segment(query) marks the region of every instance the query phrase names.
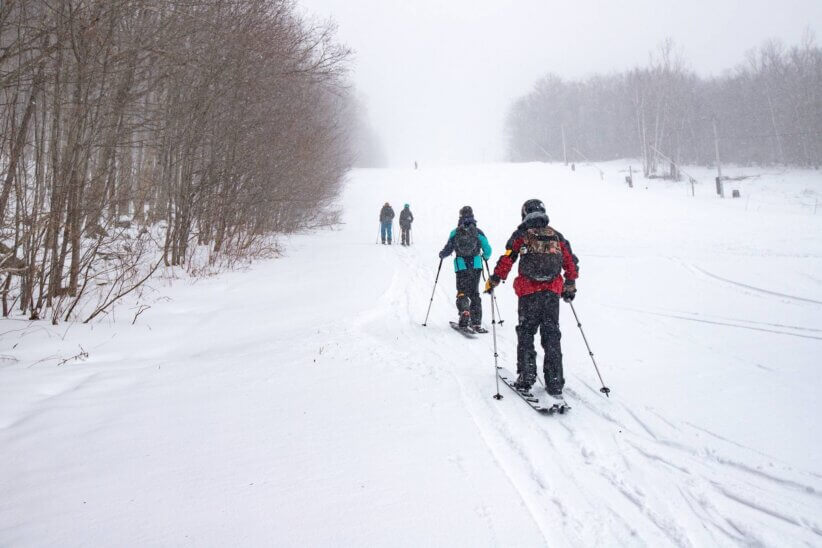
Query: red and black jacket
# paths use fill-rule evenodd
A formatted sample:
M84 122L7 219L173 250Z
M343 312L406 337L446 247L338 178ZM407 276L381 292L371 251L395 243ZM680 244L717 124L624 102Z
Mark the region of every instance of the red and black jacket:
M564 280L573 281L578 278L578 259L573 253L569 242L558 232L554 231L559 239L562 257L562 269L565 275L560 274L550 281L541 281L530 278L520 271L514 282L514 290L519 297L543 291L551 291L558 294L562 293ZM505 254L498 260L493 274L502 280L506 279L518 257L522 246L525 240L526 232L529 228L541 228L548 227L549 219L545 213L539 212L533 212L527 216L507 242Z

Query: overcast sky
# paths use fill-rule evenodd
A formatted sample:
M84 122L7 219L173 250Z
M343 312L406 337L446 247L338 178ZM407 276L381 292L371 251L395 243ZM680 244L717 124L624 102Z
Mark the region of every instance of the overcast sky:
M468 163L503 159L504 153L502 125L506 109L513 99L526 93L540 76L552 71L565 78L579 78L598 72L618 71L646 62L650 50L668 36L674 38L692 67L702 74L715 74L740 62L747 50L772 37L789 44L797 43L807 27L815 32L818 43L822 42L822 0L301 0L297 0L307 12L320 19L332 18L339 26L339 39L355 49L353 80L368 103L372 123L382 139L392 166L409 166L417 159L422 165Z

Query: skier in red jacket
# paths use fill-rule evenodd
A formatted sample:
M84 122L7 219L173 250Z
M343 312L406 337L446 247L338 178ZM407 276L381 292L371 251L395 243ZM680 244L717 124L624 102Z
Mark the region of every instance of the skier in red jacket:
M578 259L572 252L570 243L558 232L550 227L544 204L539 200L533 199L525 202L521 208L522 221L506 244L505 254L501 256L485 287L486 292L491 292L501 281L506 279L515 261L520 258L519 273L514 282L514 290L518 297L517 358L518 379L514 386L521 391L529 391L536 380L536 352L533 339L539 328L544 352L544 374L547 393L561 402L564 383L559 322L559 297L569 302L574 299L576 292L575 280L578 276Z

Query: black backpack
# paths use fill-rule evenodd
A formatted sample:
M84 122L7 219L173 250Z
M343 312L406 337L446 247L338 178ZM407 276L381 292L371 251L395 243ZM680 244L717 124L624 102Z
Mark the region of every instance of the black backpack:
M524 241L520 249L520 273L536 281L550 281L560 275L562 266L562 252L560 239L554 230L548 227L528 228L523 237Z
M462 257L473 257L479 255L480 251L480 244L476 224L471 223L460 224L457 228L454 240L454 246L457 256Z

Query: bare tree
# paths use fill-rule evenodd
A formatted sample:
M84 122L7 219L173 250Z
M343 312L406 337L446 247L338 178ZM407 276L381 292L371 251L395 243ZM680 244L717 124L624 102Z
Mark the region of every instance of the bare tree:
M90 319L105 313L112 303L139 287L160 264L188 267L197 253L209 255L213 265L222 257L242 257L264 248L272 235L322 223L339 189L340 180L353 161L352 140L357 121L351 114L352 94L345 81L348 49L334 41L335 27L305 23L290 0L33 0L4 2L0 7L0 267L5 316L14 305L36 319L48 310L53 322L83 314Z
M563 130L571 146L593 160L605 160L620 157L640 157L646 175L678 176L676 165L684 163L713 164L714 150L713 122L718 122L723 157L732 162L766 164L773 163L818 167L822 153L822 52L813 35L809 30L798 46L787 48L776 42L767 42L747 55L746 62L718 77L702 79L689 69L672 41L666 41L651 55L647 65L621 74L595 76L580 82L567 82L550 75L537 82L532 92L514 102L508 114L506 128L510 158L517 161L563 158L560 137ZM662 167L660 151L669 160Z

